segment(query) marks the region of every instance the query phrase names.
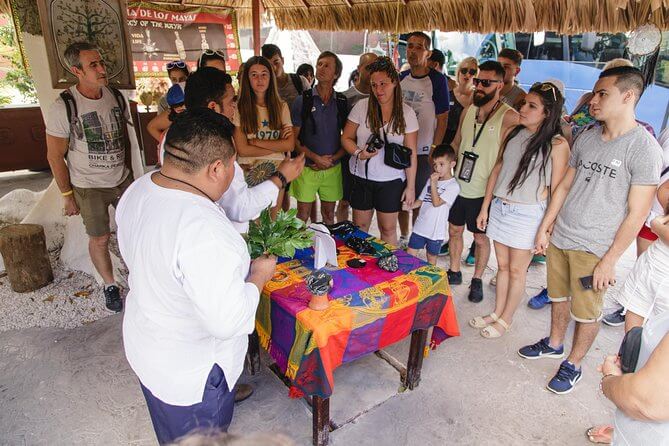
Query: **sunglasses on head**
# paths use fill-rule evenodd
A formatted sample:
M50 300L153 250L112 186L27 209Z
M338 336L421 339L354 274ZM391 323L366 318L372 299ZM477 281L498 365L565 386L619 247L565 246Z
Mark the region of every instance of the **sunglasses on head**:
M500 83L503 81L499 80L487 79L474 78L472 83L476 86L481 85L485 88L487 88L491 86L491 84L496 83Z
M530 90L539 91L544 91L542 92L549 91L549 89L552 93L554 101L557 101L555 89L557 88L552 84L548 82L538 82L534 84L533 84Z
M186 62L180 60L178 61L167 62L166 67L167 70L171 70L175 68L184 69L186 68Z
M225 60L225 54L224 50L217 50L205 49L201 54L198 60L198 67L202 66L202 61L203 57L208 56L213 56L215 55L219 57L223 60Z
M462 75L469 74L473 76L476 75L478 70L474 69L461 68L460 70L459 70Z

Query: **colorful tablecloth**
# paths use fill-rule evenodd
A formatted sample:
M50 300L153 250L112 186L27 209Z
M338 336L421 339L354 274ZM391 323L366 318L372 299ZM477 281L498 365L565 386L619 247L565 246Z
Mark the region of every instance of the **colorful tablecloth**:
M293 383L290 396L316 395L325 399L332 394L334 385L333 372L339 366L400 341L416 330L434 327L431 342L432 349L446 338L459 335L459 329L447 279L446 272L400 250L396 250L363 232L357 231L353 235L369 240L379 253L374 256L361 256L345 245L343 240L336 239L338 255L338 268L325 267L334 279L334 285L329 295L330 307L323 311L315 311L307 307L312 295L307 291L303 278L314 270L313 248L297 251L295 259L280 259L274 278L266 285L261 296L256 318L256 326L261 346L267 350L280 369ZM399 270L393 273L383 270L377 266L377 257L392 250L399 260ZM354 258L363 258L368 262L365 267L356 269L347 266L347 261Z

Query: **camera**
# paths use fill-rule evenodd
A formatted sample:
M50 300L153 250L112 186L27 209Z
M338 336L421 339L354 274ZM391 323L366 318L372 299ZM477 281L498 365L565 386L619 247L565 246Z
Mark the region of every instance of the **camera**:
M383 140L381 140L379 136L373 133L368 137L368 138L365 144L365 150L369 153L373 153L382 148L384 144Z

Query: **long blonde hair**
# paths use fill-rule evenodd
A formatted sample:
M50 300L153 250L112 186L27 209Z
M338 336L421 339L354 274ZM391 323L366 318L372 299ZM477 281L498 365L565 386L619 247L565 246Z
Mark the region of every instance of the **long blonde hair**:
M398 73L391 59L387 57L381 57L367 67L370 76L376 72L382 72L387 74L390 79L395 85L393 99L393 108L388 127L390 133L401 134L405 134L406 125L403 110L403 97L400 85ZM380 104L373 91L369 97L369 101L367 115L367 125L372 132L378 134L379 130L383 127L383 119Z
M254 65L261 65L267 68L269 72L270 79L267 91L265 93L265 102L268 109L269 123L270 130L281 130L283 125L281 118L281 114L283 103L278 94L278 89L275 76L271 65L269 61L263 57L259 56L253 56L244 63L245 68L242 72L238 106L241 130L247 135L254 134L259 130L258 121L258 115L256 101L256 95L251 86L250 81L250 68Z

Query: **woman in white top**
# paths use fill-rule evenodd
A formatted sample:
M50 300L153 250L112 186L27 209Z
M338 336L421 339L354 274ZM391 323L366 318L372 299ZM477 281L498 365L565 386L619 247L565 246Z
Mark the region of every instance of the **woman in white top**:
M374 210L376 210L382 240L392 245L397 245L397 216L403 202L410 208L415 200L416 151L418 124L415 112L408 106L404 104L397 71L390 58L381 57L366 68L370 73L371 94L369 98L360 100L352 109L342 135L342 146L351 156L349 164L350 170L353 175L353 184L349 201L353 210L353 222L364 231L368 232ZM382 142L397 143L411 149L411 166L406 169L397 169L384 164L385 147L381 146L372 151L366 149L371 146L370 138L373 134Z
M496 338L504 334L512 322L514 313L525 291L527 269L532 258L536 235L545 213L550 187L556 187L566 174L569 155L569 145L561 133L561 111L565 100L556 85L545 82L534 84L525 98L520 111L520 124L505 137L500 156L488 180L485 197L476 223L480 230L485 230L494 243L498 266L495 310L487 316L474 318L469 322L470 326L481 329L480 335L487 338Z

